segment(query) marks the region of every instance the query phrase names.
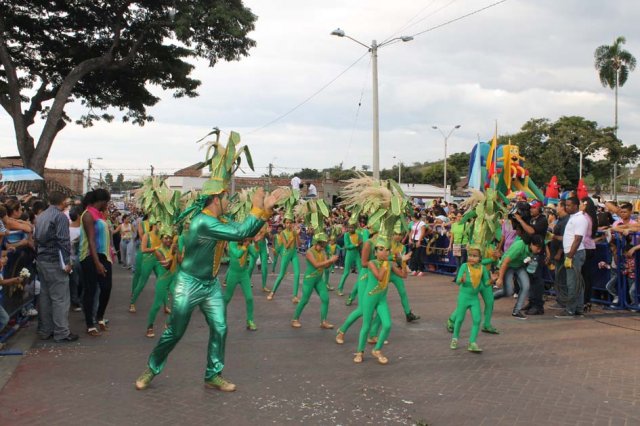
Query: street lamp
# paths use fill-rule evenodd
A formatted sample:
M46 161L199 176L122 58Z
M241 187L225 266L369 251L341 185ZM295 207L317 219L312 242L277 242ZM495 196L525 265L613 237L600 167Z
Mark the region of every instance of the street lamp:
M579 179L582 179L583 165L583 156L586 151L591 147L597 143L593 142L583 149L582 150L577 147L573 145L571 145L572 148L579 153Z
M93 158L88 158L87 178L87 192L91 190L91 182L90 178L92 166L93 166L92 161L93 160L101 160L104 158L100 157L91 157Z
M398 184L401 184L401 171L402 163L400 159L398 157ZM394 161L396 158L396 156L393 156Z
M437 126L432 126L432 129L440 131L444 138L444 195L443 199L447 203L447 156L448 158L447 151L448 139L455 130L460 128L462 125L456 125L448 132L450 133L446 134Z
M403 42L407 42L414 39L410 36L403 36L390 39L378 45L375 39L369 46L345 34L344 30L339 28L331 32L331 35L347 38L366 48L371 52L372 64L372 93L373 115L373 177L379 180L379 111L378 88L378 67L377 63L378 49L398 40Z

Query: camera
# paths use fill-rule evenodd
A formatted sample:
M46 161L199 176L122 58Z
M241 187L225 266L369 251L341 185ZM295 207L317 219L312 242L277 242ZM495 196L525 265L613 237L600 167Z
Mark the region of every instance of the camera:
M515 213L519 214L524 221L528 223L531 217L530 210L530 206L527 202L523 201L518 201L508 213L508 218L513 221L515 221Z

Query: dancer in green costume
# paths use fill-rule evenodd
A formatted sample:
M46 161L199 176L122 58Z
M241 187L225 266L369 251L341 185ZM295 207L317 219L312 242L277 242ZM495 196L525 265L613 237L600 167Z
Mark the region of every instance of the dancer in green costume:
M299 303L298 294L300 271L297 249L299 245L299 230L294 228L294 220L292 211L285 214L285 229L280 233L281 247L281 253L282 257L279 274L274 284L273 288L267 297L268 300L273 300L274 296L286 273L289 263L293 265L294 280L293 281L293 292L292 303Z
M157 230L157 224L148 221L142 223L143 227L143 234L141 240L139 254L141 255L136 257L136 269L132 281L132 293L130 303L129 312L136 313L136 308L135 304L140 294L146 285L152 272L156 274L156 279L158 276L156 269L159 265L154 252L162 245Z
M396 263L388 261L390 244L387 238L383 236L378 236L375 241L375 259L369 262L368 266L369 270L367 284L360 297L360 303L362 307L362 315L363 321L360 333L357 351L354 358L355 364L363 361L364 352L374 313L380 317L381 327L377 342L371 354L377 359L380 364L388 364L388 359L379 351L388 336L391 328L391 317L387 301L388 284L392 271L404 278L407 274Z
M217 141L210 144L205 164L210 164L211 178L203 186L203 195L181 215L180 219L192 217L189 229L184 237L184 257L176 276L172 314L169 319L169 324L149 358L147 368L136 381L136 388L140 390L148 387L153 378L161 372L169 354L185 333L193 310L198 306L205 317L210 330L205 378L205 386L225 391L234 391L236 386L220 376L224 365L226 333L226 311L220 283L217 277L221 259L227 241L238 241L252 237L259 231L272 213L273 206L288 193L279 188L266 197L262 188L253 194L251 214L242 223L228 222L223 218L229 202L225 189L232 174L239 165L241 149L236 152L236 146L240 138L236 132L231 132L228 145L224 147ZM249 165L253 168L248 154Z
M155 290L154 301L148 316L146 337L153 338L155 335L153 326L158 312L161 306L166 303L168 297L172 292L174 278L178 263L177 248L177 241L173 236L173 231L170 226L164 225L160 233L162 238L162 245L155 251L154 255L156 256L157 262L154 267L155 273L157 278Z
M361 290L361 286L360 284L364 282L365 286L368 279L367 272L368 274L367 263L375 258L375 252L373 244L378 233L380 225L378 223L376 227L372 229L372 233L367 232L367 239L363 242L361 251L360 252L360 260L361 266L357 281L347 299L345 303L347 306L351 306ZM351 323L348 324L347 329L350 327ZM342 330L346 332L346 328Z
M332 234L329 238L328 244L326 244L325 251L328 257L339 256L338 249L339 248L336 242L336 237ZM330 274L333 273L335 266L335 262L328 267L324 269L324 282L326 286L327 290L332 291L336 289L330 285Z
M275 272L281 252L282 244L280 236L284 229L283 224L278 224L277 227L276 233L273 239L273 248L274 256L272 266L272 273L276 273Z
M245 239L242 243L230 242L228 246L228 250L230 259L225 278L226 285L226 289L224 297L225 306L227 306L232 298L237 284L240 284L245 299L247 320L246 321L246 326L248 330L253 331L257 330L253 314L254 303L251 286L250 272L250 267L251 259L257 258L258 253L253 243L253 239Z
M268 271L268 249L266 237L268 230L268 225L266 224L254 238L254 242L256 246L257 254L256 256L251 256L249 266L249 276L252 276L258 257L260 260L260 264L262 291L265 292L270 292L270 289L266 287Z
M362 267L362 263L360 257L360 247L362 244L361 235L356 232L354 224L347 224L347 231L344 235L344 247L345 251L344 271L338 286L338 295L342 297L345 282L350 273L352 268L355 266L357 273L359 274Z
M492 316L494 305L494 301L493 286L480 286L479 293L484 303L483 322L481 329L482 332L492 334L500 334L498 330L491 324ZM499 251L492 247L488 247L482 260L481 264L490 271L492 266L497 263L500 258L500 254ZM447 321L447 330L452 333L453 333L458 311L456 307Z
M327 242L327 235L321 232L314 235L312 242L313 246L306 252L306 269L303 284L303 293L302 298L297 307L291 323L292 327L297 328L302 327L299 318L304 308L307 304L314 290L316 291L321 301L321 322L320 327L324 329L333 329L333 325L327 322L327 318L329 305L329 297L326 284L323 279L323 273L325 269L332 265L337 261L338 257L334 255L328 258L325 251L325 246Z
M483 286L491 288L489 272L481 263L481 249L477 246L469 246L467 249L467 262L461 265L457 274L456 282L460 287L458 298L453 335L450 346L451 349L457 349L460 330L468 309L470 310L473 322L469 339L469 344L467 348L470 352L478 353L482 352L476 342L477 337L480 327L481 318L480 305L478 294Z

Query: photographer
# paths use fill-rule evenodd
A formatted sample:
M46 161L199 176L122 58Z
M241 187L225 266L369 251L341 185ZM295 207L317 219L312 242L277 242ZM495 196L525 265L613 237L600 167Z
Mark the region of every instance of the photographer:
M541 237L543 242L546 235L548 227L548 222L546 217L542 213L543 203L538 200L533 200L529 205L529 218L520 207L513 215L514 225L522 229L523 239L528 242L533 236L537 235ZM545 261L545 252L544 247L541 251L532 257L532 261L538 264L528 268L531 284L529 295L529 302L524 309L527 315L544 315L544 301L543 297L544 291L544 281L542 273L542 266Z

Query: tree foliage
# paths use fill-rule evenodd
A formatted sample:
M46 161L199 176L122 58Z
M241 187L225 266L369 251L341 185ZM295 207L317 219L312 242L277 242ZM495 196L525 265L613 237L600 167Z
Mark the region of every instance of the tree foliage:
M112 109L120 110L122 120L141 125L154 118L146 110L160 100L150 92L150 85L174 92L175 97L194 97L201 82L190 77L193 67L186 59L205 58L212 67L219 60L237 60L246 55L255 42L246 35L254 29L256 16L238 0L92 0L47 1L37 0L0 0L0 104L13 121L18 149L24 165L42 173L55 136L73 119L64 112L69 103L78 101L87 111L75 120L78 125L90 126L97 120L113 120ZM39 115L45 123L37 140L29 131Z
M636 145L625 146L615 135L612 127L598 127L597 123L578 116L560 117L555 123L545 118L531 119L523 125L519 133L499 137L499 143L505 144L510 141L519 147L521 155L525 157L525 166L529 171L531 177L541 189L554 174L563 187L576 188L579 177L579 150L583 150L583 177L591 174L595 182L600 185L607 183L614 163L626 165L636 161L640 155L640 151Z
M600 80L603 86L615 89L616 86L621 87L626 83L630 72L634 70L636 65L636 59L631 53L623 49L622 45L626 43L626 39L621 36L616 39L612 45L604 45L600 46L596 49L594 54L595 60L595 67L598 72Z

